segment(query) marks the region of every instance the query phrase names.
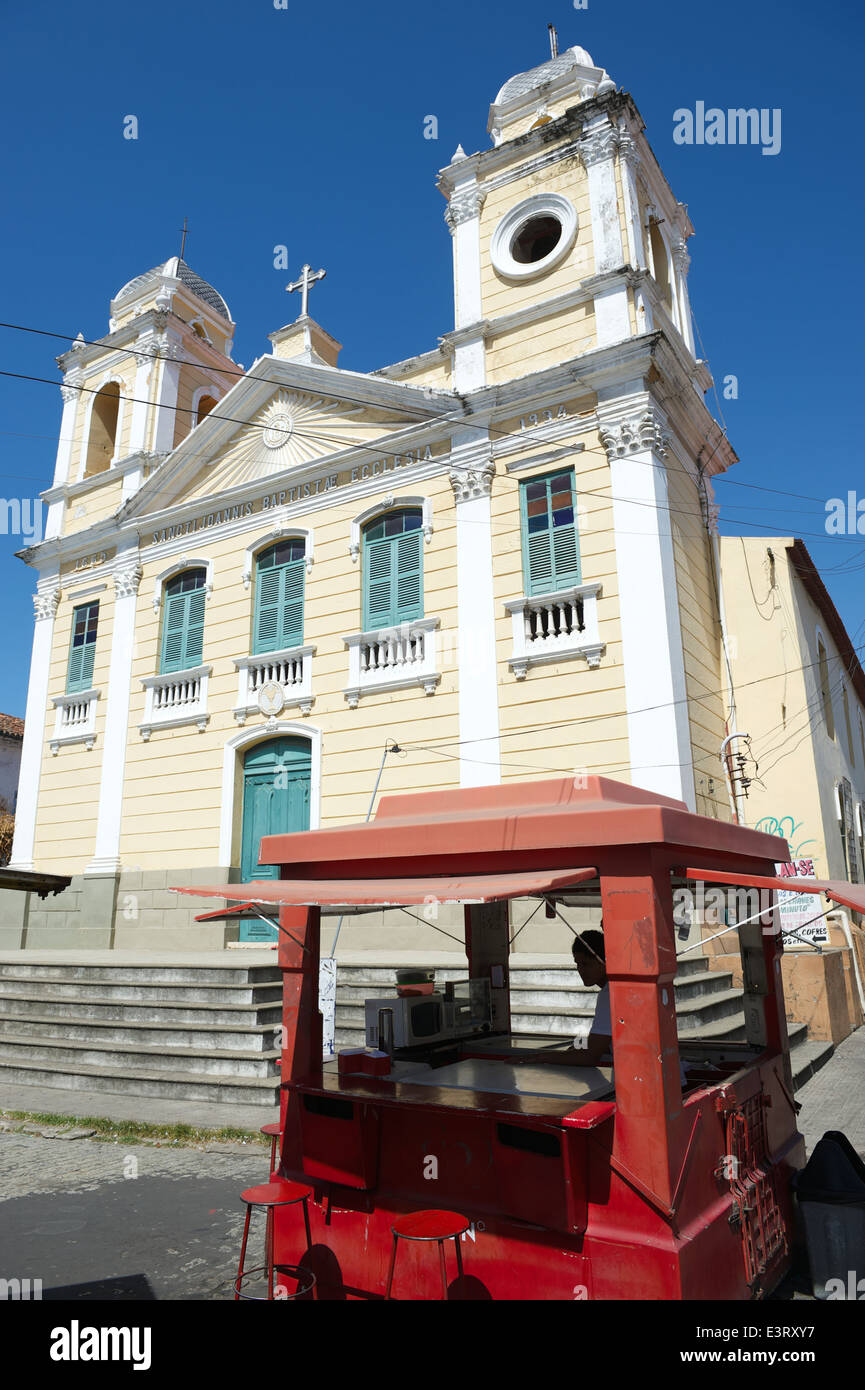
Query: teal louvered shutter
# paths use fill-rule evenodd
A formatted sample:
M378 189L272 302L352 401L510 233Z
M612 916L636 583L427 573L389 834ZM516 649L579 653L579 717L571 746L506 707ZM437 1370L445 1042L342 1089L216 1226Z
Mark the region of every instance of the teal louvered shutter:
M386 539L364 544L365 571L364 581L364 609L363 626L365 630L373 630L392 625L392 584L394 553L391 539Z
M365 630L375 630L420 618L423 614L422 538L420 512L391 513L370 526L364 536L363 605L363 626Z
M410 621L422 616L422 574L421 531L415 530L399 537L396 541L396 586L395 622Z
M67 674L66 693L75 693L89 689L92 685L98 617L98 602L76 608L73 614L72 633Z
M580 583L579 549L575 520L574 474L569 470L541 478L530 479L521 484L521 518L524 576L527 596L555 591Z
M303 639L303 623L305 568L303 543L294 542L275 547L261 555L256 566L256 584L253 635L253 654L282 650L300 645Z
M280 637L280 648L288 648L300 645L303 639L303 622L305 567L305 562L301 560L284 566L282 572L282 623Z
M165 674L198 666L202 661L205 609L204 573L195 570L179 576L166 586L165 594L160 672Z
M205 612L205 590L201 588L186 595L187 601L185 641L183 652L183 669L199 665L202 659Z

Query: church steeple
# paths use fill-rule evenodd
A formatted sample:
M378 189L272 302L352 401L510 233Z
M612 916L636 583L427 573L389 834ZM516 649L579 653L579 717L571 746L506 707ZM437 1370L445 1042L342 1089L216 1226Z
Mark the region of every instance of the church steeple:
M46 537L86 527L105 512L106 503L118 505L137 490L147 475L213 408L238 377L231 356L234 326L225 298L177 255L126 282L110 302L109 333L98 341L86 342L80 333L70 349L56 360L63 371L64 407L53 487L44 495L49 504ZM92 491L99 488L99 502Z

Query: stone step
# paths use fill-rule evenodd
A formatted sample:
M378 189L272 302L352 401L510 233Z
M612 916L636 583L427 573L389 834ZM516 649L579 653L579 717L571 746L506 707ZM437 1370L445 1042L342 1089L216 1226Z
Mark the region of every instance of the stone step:
M834 1052L834 1045L827 1041L809 1041L805 1040L791 1047L791 1063L794 1091L798 1091L824 1065L829 1061Z
M149 1047L126 1043L54 1041L6 1033L0 1042L0 1067L14 1066L22 1062L54 1067L59 1071L74 1070L77 1074L94 1067L106 1075L112 1074L119 1080L133 1077L140 1072L155 1075L164 1071L225 1077L262 1078L275 1077L278 1073L279 1051L271 1050L255 1053L206 1048Z
M732 1016L741 1010L742 990L727 988L720 991L677 1003L677 1025L680 1033L689 1033L694 1030Z
M282 994L281 982L266 982L259 984L194 983L190 982L172 984L168 982L150 984L129 978L110 982L77 982L52 979L51 983L39 987L40 996L49 1000L86 1000L95 998L133 1003L173 1003L184 1002L204 1004L217 1003L233 1004L240 1003L258 1005L281 1002ZM0 998L32 997L35 979L15 979L4 976L0 980Z
M139 1045L143 1047L175 1049L183 1048L262 1053L275 1048L278 1024L268 1030L254 1024L237 1026L230 1028L210 1024L194 1028L125 1020L121 1023L112 1021L56 1019L42 1016L19 1017L0 1014L0 1050L7 1037L34 1038L46 1041L65 1041L89 1043Z
M281 1001L261 1004L215 1002L211 1004L177 1003L128 1003L119 999L107 1000L101 995L86 999L66 998L49 1000L39 991L6 997L0 993L0 1017L39 1017L51 1020L106 1022L137 1022L168 1026L224 1026L235 1027L258 1026L264 1029L277 1025L281 1019Z
M243 985L273 983L281 985L282 973L278 966L234 963L223 965L204 966L161 964L134 964L102 965L29 962L0 962L0 985L5 980L26 980L74 982L141 983L191 983L228 985Z
M0 1083L52 1089L90 1091L190 1101L203 1101L227 1107L229 1112L232 1105L253 1106L269 1108L279 1103L279 1085L277 1076L260 1077L228 1075L195 1075L178 1067L174 1072L138 1071L132 1075L119 1076L114 1069L81 1064L45 1063L25 1059L5 1060L0 1054Z

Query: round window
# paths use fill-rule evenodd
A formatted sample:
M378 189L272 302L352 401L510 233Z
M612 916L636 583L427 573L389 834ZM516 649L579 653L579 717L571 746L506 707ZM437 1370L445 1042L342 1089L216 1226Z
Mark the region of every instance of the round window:
M520 264L532 264L544 259L555 249L562 235L561 223L553 216L537 216L529 219L519 230L513 240L510 249L513 259Z
M569 200L559 194L549 193L528 198L506 213L493 232L490 251L494 268L504 278L514 281L529 279L544 273L560 263L571 249L576 238L578 223L576 210Z

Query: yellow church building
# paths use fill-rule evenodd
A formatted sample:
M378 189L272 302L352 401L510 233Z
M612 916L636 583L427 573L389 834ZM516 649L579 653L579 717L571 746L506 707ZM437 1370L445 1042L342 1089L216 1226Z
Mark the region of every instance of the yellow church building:
M12 865L72 875L70 889L45 903L12 893L0 907L0 946L199 950L269 935L261 922L193 921L209 904L180 906L169 885L255 877L261 834L363 820L373 795L565 775L607 775L676 797L705 816L731 817L719 752L726 730L712 481L736 456L704 402L711 375L695 352L687 285L691 223L652 153L636 103L577 47L505 82L489 112L490 147L469 156L460 147L439 178L453 254L454 323L427 352L365 374L338 366L340 344L309 315L317 278L306 265L298 282L301 316L270 336L271 350L244 371L231 359L234 324L223 296L177 257L131 279L111 300L108 332L97 344L78 339L61 358L63 414L44 539L21 555L36 574L34 638ZM426 922L401 922L391 935L380 915L350 921L345 940L357 947L436 942Z

